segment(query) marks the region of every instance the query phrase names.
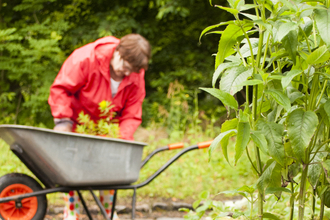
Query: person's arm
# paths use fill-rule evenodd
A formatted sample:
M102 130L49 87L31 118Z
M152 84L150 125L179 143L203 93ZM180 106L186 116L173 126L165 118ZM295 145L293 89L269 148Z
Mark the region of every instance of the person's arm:
M131 95L125 104L125 108L123 110L119 119L120 135L122 139L130 140L134 140L133 135L136 130L141 123L142 121L142 105L145 95L145 93L144 80L140 85L135 91L131 93Z
M79 53L73 52L64 63L53 84L50 89L50 95L48 101L50 105L52 114L54 118L55 125L54 129L61 131L67 131L72 130L72 120L71 120L73 113L71 105L72 100L72 96L85 84L86 75L82 68L86 66L85 64L87 60L83 57L79 56Z

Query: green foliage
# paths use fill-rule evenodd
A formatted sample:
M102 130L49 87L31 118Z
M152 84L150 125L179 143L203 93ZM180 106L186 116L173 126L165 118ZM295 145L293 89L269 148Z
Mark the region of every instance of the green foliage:
M80 123L77 126L75 131L78 133L86 134L97 135L114 138L118 138L120 137L119 130L119 124L115 122L114 116L115 118L115 112L111 111L115 106L110 103L112 102L107 101L103 101L99 103L100 119L95 122L90 117L90 115L84 113L83 111L79 113L77 120Z
M209 150L210 154L214 154L216 148L221 146L223 155L228 162L234 159L235 165L245 152L257 176L256 187L258 194L258 213L253 213L252 201L250 215L245 215L248 219L279 218L268 213L264 210L265 195L271 193L280 199L282 192L289 192L291 210L289 218L293 220L295 200L298 204L298 219L302 220L306 214L307 201L311 199L311 209L309 214L313 220L316 215L316 202L320 202L319 218L322 219L324 215L325 190L330 186L328 176L329 169L328 158L330 137L329 108L330 95L328 87L329 74L329 1L321 1L306 2L298 1L254 1L254 4L247 4L243 1L228 0L229 8L220 5L216 7L229 13L235 18L231 21L207 27L201 34L212 33L221 34L212 82L213 88L201 88L217 98L229 109L234 110L236 120L231 119L222 124L221 132L211 145ZM222 94L236 95L238 91L245 92L246 99L244 104L238 107L234 106L229 97ZM229 157L228 152L227 136L236 135L235 155L233 159ZM224 31L216 31L221 26L225 26ZM294 182L299 184L299 189L293 187ZM251 139L254 147L247 145ZM313 197L317 193L319 197Z
M59 67L59 63L65 59L59 46L60 34L68 29L65 21L59 21L53 15L49 16L47 10L47 5L50 1L41 0L39 1L31 1L25 0L18 4L14 1L2 2L2 7L0 10L0 20L2 20L0 27L0 96L2 100L0 103L1 115L0 123L15 123L33 125L49 125L51 116L47 102L49 92L49 88L54 78Z

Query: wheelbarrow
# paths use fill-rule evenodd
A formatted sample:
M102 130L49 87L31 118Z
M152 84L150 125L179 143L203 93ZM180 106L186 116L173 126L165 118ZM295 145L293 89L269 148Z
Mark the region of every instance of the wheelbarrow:
M184 154L192 150L209 147L212 141L204 142L185 148L168 161L158 170L143 182L136 184L131 184L138 180L140 169L156 154L163 151L184 148L184 143L177 143L156 149L152 152L141 162L143 150L146 143L89 135L67 132L60 132L48 129L16 125L0 125L0 136L10 147L13 152L39 180L43 184L44 188L33 178L24 174L16 173L10 173L0 178L0 219L11 220L39 220L44 218L47 210L47 204L46 193L77 191L79 197L88 218L92 218L85 201L80 191L89 190L105 219L109 219L105 210L100 201L92 190L115 190L111 219L114 213L117 190L133 189L132 204L132 219L135 219L136 190L148 184L180 157Z

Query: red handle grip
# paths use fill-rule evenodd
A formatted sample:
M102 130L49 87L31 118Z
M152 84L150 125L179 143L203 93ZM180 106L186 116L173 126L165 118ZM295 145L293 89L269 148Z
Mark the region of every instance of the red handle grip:
M172 150L182 148L184 147L184 143L175 143L173 144L169 144L168 146L169 150Z
M199 149L204 148L208 148L211 144L213 141L214 140L209 140L211 141L202 142L197 144Z

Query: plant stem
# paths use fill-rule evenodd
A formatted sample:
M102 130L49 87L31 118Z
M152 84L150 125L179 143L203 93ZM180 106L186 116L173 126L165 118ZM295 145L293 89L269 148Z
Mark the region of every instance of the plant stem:
M305 200L306 186L307 180L308 166L307 164L303 164L303 169L301 178L299 196L299 205L298 220L304 220L304 214Z
M312 81L312 85L310 93L308 106L308 110L313 110L315 108L316 98L319 93L318 90L318 80L319 82L318 75L315 73L314 73Z
M313 220L315 215L315 210L316 198L315 200L316 196L316 189L313 188L313 192L312 205L312 211L311 220Z
M259 67L262 69L263 69L265 64L268 50L270 38L270 34L269 33L267 40L264 53L263 62L261 66Z
M259 171L254 165L252 161L247 147L246 148L246 152L249 160L251 164L254 169L258 174L258 176L259 174L260 176Z
M258 87L259 86L255 85L253 87L253 94L252 113L252 124L253 130L255 129L255 125L257 118L257 104L258 98L257 100L258 91ZM258 193L258 216L260 220L264 219L263 218L263 208L264 192L259 190ZM262 174L262 168L260 154L259 148L254 144L255 153L256 157L257 171L258 169L259 178Z
M253 202L254 204L253 198L253 194L251 194L251 206L250 215L250 219L252 220L253 214Z
M291 204L290 212L290 216L289 220L293 220L294 212L294 185L293 180L290 181L291 189L292 193L290 197L290 206Z
M324 212L324 205L325 195L325 191L321 196L320 212L320 218L318 219L323 220ZM323 187L326 183L326 178L325 173L323 173L322 184Z
M326 81L324 82L322 91L316 104L316 108L317 108L321 100L325 90L326 89L328 80L324 80Z
M259 71L261 66L260 62L262 55L263 42L264 34L264 28L263 26L259 26L259 36L258 51L255 65L253 69L253 76ZM258 85L254 85L253 88L253 93L252 114L252 121L253 131L255 128L256 121L258 118L258 114L257 110L258 102ZM262 191L258 190L258 218L261 220L263 219L263 209L264 195L264 191ZM256 161L259 177L262 175L262 167L259 148L254 144L255 153L256 159ZM266 19L265 18L265 15L264 10L265 12L264 4L260 4L263 6L261 12L262 20Z
M246 108L249 108L250 103L249 102L249 87L247 84L246 89L246 101L247 105L246 103Z
M313 30L314 44L315 49L317 47L317 43L316 34L317 33L316 30L315 25L316 27L316 22L314 18L313 23Z
M320 211L320 215L319 219L322 220L323 220L324 212L324 201L325 197L324 193L321 197Z
M309 44L308 37L307 37L305 32L304 32L300 26L299 27L299 28L303 34L306 41L306 44L308 48L309 53L311 53L310 45Z

